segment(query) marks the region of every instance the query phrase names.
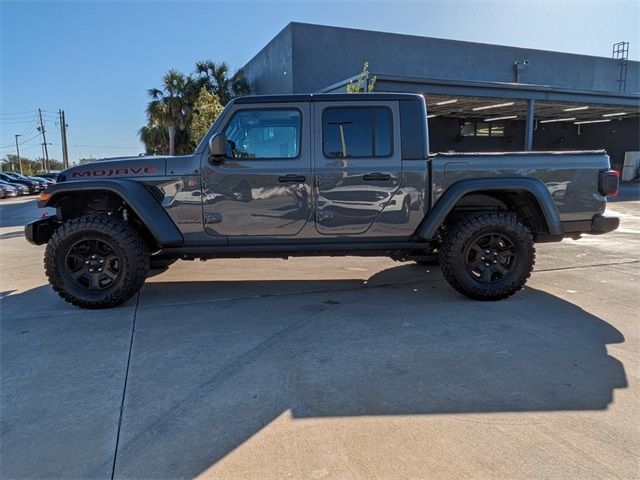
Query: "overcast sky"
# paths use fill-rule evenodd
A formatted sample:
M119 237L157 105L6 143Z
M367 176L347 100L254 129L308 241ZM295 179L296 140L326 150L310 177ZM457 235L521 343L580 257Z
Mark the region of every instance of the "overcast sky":
M70 158L134 155L144 151L136 132L145 123L146 89L158 85L162 74L171 67L190 73L195 62L202 59L225 61L234 69L241 67L290 21L313 23L610 57L612 44L624 40L631 42L630 59L640 59L640 2L635 1L425 1L418 2L332 1L313 2L119 1L104 2L84 1L15 2L1 0L0 157L15 152L14 134L23 134L21 153L32 158L39 156L41 148L34 121L37 108L45 109L50 156L60 159L60 133L55 121L59 107L65 110L69 127Z

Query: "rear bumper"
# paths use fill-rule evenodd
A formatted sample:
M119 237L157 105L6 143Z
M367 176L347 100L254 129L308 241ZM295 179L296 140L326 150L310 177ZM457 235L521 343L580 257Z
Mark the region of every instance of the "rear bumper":
M619 227L620 219L617 217L609 217L601 215L595 215L590 219L575 221L567 221L562 223L563 234L555 236L541 236L536 239L537 242L550 242L559 241L565 238L579 239L584 234L593 234L595 235L608 233L615 230Z
M591 224L591 230L587 233L594 234L602 234L610 232L616 230L619 226L621 220L617 217L606 217L601 215L597 215L593 217Z
M35 245L41 245L47 243L49 239L60 224L56 217L48 217L33 221L25 225L25 238L31 243Z

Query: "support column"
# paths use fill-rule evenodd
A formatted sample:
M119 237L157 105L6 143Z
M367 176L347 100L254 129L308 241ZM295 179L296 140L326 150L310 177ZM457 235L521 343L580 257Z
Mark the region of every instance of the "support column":
M526 122L525 141L524 147L525 151L531 151L533 146L534 121L535 113L535 99L529 99L528 102Z

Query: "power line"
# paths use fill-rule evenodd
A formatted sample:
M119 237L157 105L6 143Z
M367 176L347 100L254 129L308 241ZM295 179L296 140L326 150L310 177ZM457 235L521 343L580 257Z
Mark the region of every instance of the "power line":
M86 145L80 144L79 147L94 148L104 148L125 149L133 149L138 150L142 147L123 146L103 145Z
M0 119L0 124L5 125L12 125L23 124L27 124L31 123L32 119L27 119L29 120L11 121L1 121Z
M19 142L19 145L26 145L35 139L40 136L40 133L36 133L36 134L28 139L24 140ZM1 146L0 149L11 149L15 147L15 145L11 144L13 145L9 145Z
M34 110L25 111L21 112L10 112L0 113L0 116L8 116L19 115L34 114L38 111L34 109Z

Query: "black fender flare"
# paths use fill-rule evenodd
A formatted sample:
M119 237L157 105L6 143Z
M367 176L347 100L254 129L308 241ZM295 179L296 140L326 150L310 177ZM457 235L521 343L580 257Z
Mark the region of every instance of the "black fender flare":
M432 240L447 216L463 196L476 192L498 191L513 192L526 192L532 195L537 201L544 217L545 222L550 235L562 235L563 229L558 210L549 191L541 180L534 178L512 177L504 177L500 178L485 178L462 180L451 185L436 202L435 205L417 230L417 236L424 240Z
M57 201L63 194L79 193L91 191L109 191L119 196L131 209L144 224L161 247L179 246L185 242L181 233L162 206L145 187L142 183L125 179L95 180L83 180L64 182L50 185L46 193L51 194L47 200L38 200L38 206L42 208L47 207L55 207Z

